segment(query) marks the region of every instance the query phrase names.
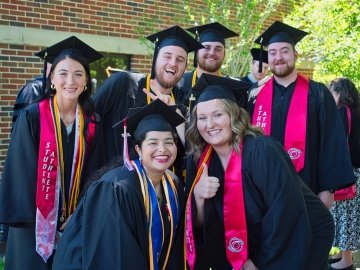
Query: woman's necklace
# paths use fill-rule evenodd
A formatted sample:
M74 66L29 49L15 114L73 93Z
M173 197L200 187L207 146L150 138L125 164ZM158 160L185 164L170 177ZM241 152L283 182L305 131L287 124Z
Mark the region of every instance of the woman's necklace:
M75 114L76 108L75 109L74 113L73 113L69 115L63 115L60 110L60 117L63 122L65 125L67 127L73 124L75 120L76 116Z

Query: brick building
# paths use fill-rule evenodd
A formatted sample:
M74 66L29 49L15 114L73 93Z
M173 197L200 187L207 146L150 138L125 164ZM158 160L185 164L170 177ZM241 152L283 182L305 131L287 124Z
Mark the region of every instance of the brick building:
M0 176L2 171L10 136L12 111L17 92L26 82L41 74L43 65L41 60L33 55L34 53L71 35L76 35L99 51L110 55L110 59L116 58L122 63L124 68L146 73L150 70L151 57L146 46L140 42L140 37L150 33L145 31L146 20L155 24L158 30L178 23L179 19L184 14L183 1L172 0L171 4L161 0L137 0L133 1L117 0L74 0L70 1L52 0L31 0L27 1L11 0L0 0ZM281 20L283 12L288 12L291 7L285 2L267 24L276 19ZM206 12L204 1L196 0L192 2L192 7L200 12ZM181 25L187 27L190 25Z

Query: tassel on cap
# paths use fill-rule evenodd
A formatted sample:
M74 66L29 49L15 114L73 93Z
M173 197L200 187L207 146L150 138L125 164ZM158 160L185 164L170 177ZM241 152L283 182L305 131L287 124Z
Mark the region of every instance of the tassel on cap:
M158 47L158 40L159 42L158 38L157 38L154 43L155 46L154 51L152 63L151 74L151 79L154 79L155 77L155 70L156 62L158 51L159 50Z
M124 122L124 130L123 135L122 135L124 139L123 140L123 158L124 164L128 169L130 171L134 170L134 168L131 163L130 160L128 152L128 142L127 137L130 135L127 132L126 117L123 122Z
M194 56L193 65L195 69L197 66L197 51L198 50L194 51ZM199 40L199 33L196 29L195 34L195 38L198 42Z
M261 38L260 41L261 46L260 48L261 52L259 56L259 67L258 72L261 73L262 73L263 59L263 55L262 50L263 52L263 47L262 42L263 38Z
M46 77L47 69L47 51L45 51L44 58L45 61L44 62L43 70L42 85L42 91L41 96L44 96L46 88L47 76Z

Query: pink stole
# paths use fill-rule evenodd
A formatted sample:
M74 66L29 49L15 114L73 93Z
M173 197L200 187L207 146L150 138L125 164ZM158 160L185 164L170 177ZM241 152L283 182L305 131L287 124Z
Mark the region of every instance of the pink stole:
M48 98L39 102L40 136L38 163L37 185L36 204L36 227L35 231L36 243L36 250L43 259L46 262L53 252L55 244L59 204L62 176L64 167L62 155L62 141L57 141L61 136L61 128L56 128L56 118L58 117L54 105L54 98ZM78 181L72 181L76 178L80 179L82 170L86 149L81 145L83 128L79 125L80 117L77 111L75 138L74 157L71 176L70 191L70 198L74 200L69 203L69 215L75 210L79 190ZM95 124L94 119L89 119L86 137L87 148L89 149L95 134Z
M238 154L233 150L229 159L224 178L224 204L223 208L224 214L225 241L226 255L227 259L235 270L241 270L248 258L248 245L244 198L242 184L242 151ZM213 148L208 145L203 152L200 158L197 174L189 194L187 202L185 221L185 253L187 262L191 270L194 269L196 261L196 255L195 242L193 237L192 210L192 193L195 186L199 180L203 170L203 163L209 165ZM240 149L243 148L241 144Z
M304 166L306 150L306 137L308 101L309 83L307 78L299 74L297 78L287 117L285 132L284 147L291 159L295 167L298 173ZM252 124L263 128L266 135L271 135L272 104L274 81L273 76L262 88L257 97L253 115Z
M55 241L57 218L59 203L59 196L61 181L56 179L61 179L61 174L58 152L58 145L56 133L55 124L53 118L53 111L51 99L46 99L40 102L39 101L40 127L40 137L38 163L38 172L37 185L36 204L37 208L36 213L36 250L46 263L46 261L51 255L55 247Z

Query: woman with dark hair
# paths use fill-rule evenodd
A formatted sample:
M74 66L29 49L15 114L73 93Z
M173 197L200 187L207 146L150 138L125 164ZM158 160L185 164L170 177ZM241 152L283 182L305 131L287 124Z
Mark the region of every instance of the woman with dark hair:
M38 102L32 104L22 111L13 129L0 186L0 223L6 224L10 226L6 252L5 269L13 270L28 269L51 269L53 256L59 238L69 218L75 209L82 186L83 172L96 130L92 112L91 91L91 79L89 69L89 63L103 57L98 52L73 36L54 45L39 53L44 58L52 64L48 79L49 84L46 96Z
M360 208L360 109L359 94L353 82L347 78L339 78L331 81L329 88L335 99L338 109L339 114L343 122L345 131L347 135L351 159L356 179L356 193L355 197L341 200L336 200L331 210L333 216L335 221L335 236L334 245L340 248L341 252L328 260L330 264L329 269L344 269L349 270L353 268L352 252L360 249L360 220L359 216Z
M183 238L181 220L183 200L182 182L169 170L176 158L177 152L175 127L185 121L182 117L159 99L157 99L141 109L130 109L129 116L123 122L126 126L123 134L127 136L127 131L135 140L136 144L135 149L139 157L133 160L124 160L126 164L111 169L98 180L93 182L87 190L81 202L69 222L58 247L54 260L53 269L116 269L120 270L137 269L184 269L182 252L183 248Z
M186 137L191 147L191 152L186 169L186 183L189 194L185 216L186 261L190 269L252 270L256 269L265 270L285 269L298 270L326 270L327 260L333 238L333 220L328 210L314 193L310 191L299 177L283 147L271 137L263 136L260 129L251 125L248 113L237 105L239 92L229 85L235 84L233 80L218 82L217 77L203 74L193 89L197 98Z

